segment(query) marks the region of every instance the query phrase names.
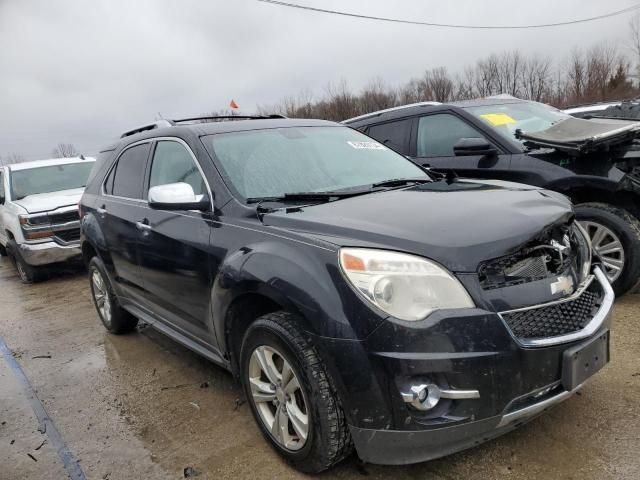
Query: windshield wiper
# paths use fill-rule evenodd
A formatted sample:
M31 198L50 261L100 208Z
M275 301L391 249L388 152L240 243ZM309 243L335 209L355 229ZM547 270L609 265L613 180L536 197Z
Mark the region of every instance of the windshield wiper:
M369 193L369 189L365 190L346 191L328 192L308 192L286 193L280 196L252 197L246 199L247 204L273 201L271 202L279 202L303 200L304 201L327 201L333 199L337 199L346 198L367 193Z
M411 184L415 184L428 183L433 181L427 178L422 178L418 179L414 178L399 178L395 179L392 179L379 182L372 184L370 188L389 187L402 186Z

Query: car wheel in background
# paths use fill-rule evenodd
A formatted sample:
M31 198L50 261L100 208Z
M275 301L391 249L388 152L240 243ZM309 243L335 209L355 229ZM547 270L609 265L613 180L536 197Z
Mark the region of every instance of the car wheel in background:
M0 244L0 256L8 256L8 253L6 247Z
M110 333L119 334L126 333L134 330L139 320L121 307L114 293L103 263L96 255L90 261L88 266L89 276L92 298L100 319L105 327Z
M625 210L608 204L596 203L577 204L575 208L577 219L590 236L595 256L600 260L617 296L622 295L634 287L640 280L640 221L635 217Z
M19 248L15 241L11 240L7 245L6 252L13 262L19 277L23 284L32 284L42 279L44 273L42 267L36 267L28 264L22 257L20 253Z
M330 467L350 454L353 448L346 420L336 392L318 354L299 329L296 316L285 312L275 312L261 317L250 326L244 337L240 357L240 370L241 380L252 412L265 438L287 461L299 470L310 473L317 473Z

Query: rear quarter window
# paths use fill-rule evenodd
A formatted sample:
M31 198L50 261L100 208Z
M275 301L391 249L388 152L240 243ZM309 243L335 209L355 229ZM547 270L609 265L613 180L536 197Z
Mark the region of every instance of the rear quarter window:
M136 145L125 150L118 159L116 164L105 181L105 193L121 197L133 199L142 199L143 185L145 169L150 147L149 142L144 144Z

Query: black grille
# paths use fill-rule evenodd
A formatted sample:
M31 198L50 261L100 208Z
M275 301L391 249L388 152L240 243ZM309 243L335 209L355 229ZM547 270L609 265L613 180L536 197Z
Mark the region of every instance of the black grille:
M59 239L65 242L71 242L80 240L80 229L79 228L75 229L72 229L59 231L55 232L55 236Z
M596 313L600 303L601 295L596 292L587 290L576 299L562 303L521 311L501 314L503 318L515 336L524 339L547 338L567 334L581 330L586 326Z
M50 223L54 224L58 224L76 221L80 220L79 219L79 212L76 210L72 210L67 212L54 214L49 214L49 219Z

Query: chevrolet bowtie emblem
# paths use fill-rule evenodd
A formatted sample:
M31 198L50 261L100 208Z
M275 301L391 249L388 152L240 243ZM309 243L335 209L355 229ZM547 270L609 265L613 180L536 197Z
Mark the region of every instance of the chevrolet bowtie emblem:
M556 282L550 284L552 294L561 293L568 295L573 293L574 289L574 282L572 277L564 276L558 276Z

